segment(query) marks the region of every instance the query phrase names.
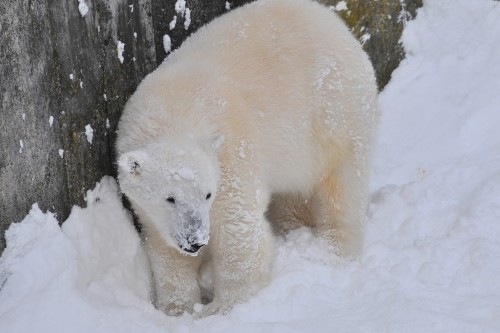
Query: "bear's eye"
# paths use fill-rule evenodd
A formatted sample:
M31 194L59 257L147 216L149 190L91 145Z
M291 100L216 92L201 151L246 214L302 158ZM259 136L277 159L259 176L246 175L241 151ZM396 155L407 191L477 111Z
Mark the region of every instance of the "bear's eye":
M166 199L169 203L174 204L176 203L176 201L174 197L169 197Z
M210 199L211 197L211 193L208 193L206 196L206 200Z

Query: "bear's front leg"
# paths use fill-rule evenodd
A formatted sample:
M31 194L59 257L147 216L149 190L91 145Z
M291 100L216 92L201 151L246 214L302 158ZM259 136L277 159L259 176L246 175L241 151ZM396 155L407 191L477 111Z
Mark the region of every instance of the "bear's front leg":
M177 250L166 245L165 241L156 233L149 232L145 232L146 236L144 241L150 264L153 276L154 289L154 302L156 307L164 312L168 315L179 315L185 312L192 313L194 304L201 302L201 295L197 280L200 263L200 255L195 257L182 254Z
M244 302L257 293L268 282L270 266L273 256L273 237L269 223L264 217L264 212L259 210L254 211L246 209L234 201L223 213L223 217L216 221L213 229L212 250L214 270L214 297L213 302L205 307L201 316L227 312L235 304Z

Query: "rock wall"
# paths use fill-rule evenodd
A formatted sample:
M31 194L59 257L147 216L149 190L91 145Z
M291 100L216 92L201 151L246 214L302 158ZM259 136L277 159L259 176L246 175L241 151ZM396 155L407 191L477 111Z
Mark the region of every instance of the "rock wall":
M417 9L422 6L422 0L318 0L329 6L343 18L353 33L363 45L364 49L369 55L373 63L377 78L378 87L381 91L389 81L393 70L398 66L400 62L404 57L404 50L400 42L401 35L404 27L407 22L415 17Z
M150 2L141 0L117 1L14 0L0 2L0 93L1 97L0 132L0 251L4 248L3 230L12 222L21 220L36 201L42 209L56 212L60 221L67 217L73 204L83 204L84 194L104 175L113 173L112 147L116 125L123 105L142 78L156 67ZM124 42L123 63L119 59L117 46Z

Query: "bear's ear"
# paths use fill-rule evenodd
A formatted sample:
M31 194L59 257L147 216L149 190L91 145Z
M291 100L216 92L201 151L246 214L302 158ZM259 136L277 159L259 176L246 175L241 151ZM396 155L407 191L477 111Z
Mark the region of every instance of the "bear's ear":
M142 151L130 151L132 152L125 153L120 156L118 160L118 164L120 169L123 173L137 176L141 175L144 166L149 158L149 156L146 152Z
M218 152L220 148L221 148L224 142L224 135L217 133L213 135L209 138L210 147L215 151Z

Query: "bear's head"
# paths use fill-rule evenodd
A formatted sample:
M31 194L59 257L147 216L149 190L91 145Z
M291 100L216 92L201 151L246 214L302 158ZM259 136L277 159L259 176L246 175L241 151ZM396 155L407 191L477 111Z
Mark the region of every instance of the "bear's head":
M209 212L215 196L219 179L219 168L217 156L217 151L223 140L221 136L212 137L206 144L199 144L194 140L185 140L181 142L165 141L150 144L140 149L124 153L119 157L118 162L119 169L118 176L121 189L127 196L131 202L142 223L153 225L168 245L177 249L184 254L196 255L199 249L208 243L210 228Z

